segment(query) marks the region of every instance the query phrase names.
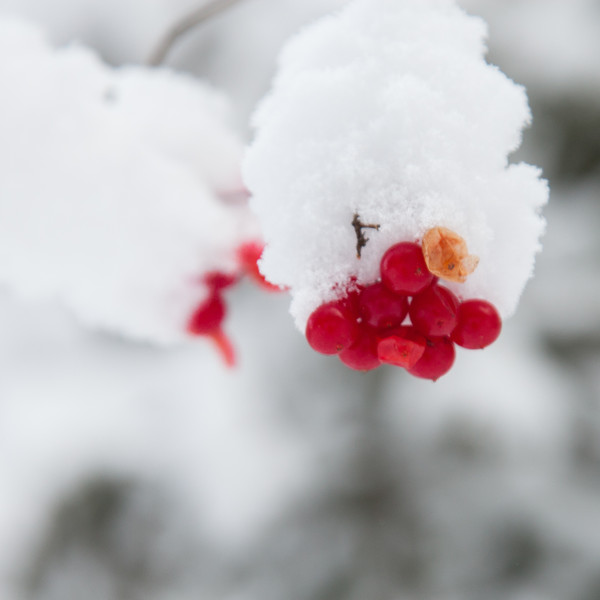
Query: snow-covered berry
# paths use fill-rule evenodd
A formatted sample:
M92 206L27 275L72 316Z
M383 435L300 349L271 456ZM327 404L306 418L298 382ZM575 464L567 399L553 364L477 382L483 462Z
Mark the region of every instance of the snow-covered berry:
M351 280L344 295L337 300L323 304L312 313L307 322L306 337L312 348L323 354L338 354L341 361L352 369L363 371L375 370L381 363L404 368L414 376L435 381L450 370L455 360L455 343L469 349L482 348L492 343L500 334L501 320L496 308L488 301L470 300L462 302L446 287L439 284L436 278L430 272L427 285L422 291L411 296L394 293L380 281L363 287L356 287L356 282ZM392 246L391 251L403 250L395 256L395 272L409 274L404 280L412 281L415 274L415 265L421 264L414 249L424 252L419 245L411 243L399 243ZM422 273L418 272L418 279L423 280Z
M283 289L267 281L259 269L258 262L262 255L264 248L264 243L256 241L250 241L240 246L237 250L237 254L238 260L244 272L256 283L264 289L270 291L280 291Z

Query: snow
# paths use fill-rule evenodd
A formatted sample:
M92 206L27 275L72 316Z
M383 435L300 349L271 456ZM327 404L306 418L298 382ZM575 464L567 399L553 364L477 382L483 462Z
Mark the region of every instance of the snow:
M483 455L489 452L507 462L529 460L542 463L551 462L556 466L560 465L569 441L568 388L565 384L563 368L549 360L537 356L535 348L516 318L506 327L501 338L493 345L480 352L475 352L458 349L457 363L445 377L444 385L436 388L426 402L400 400L399 390L404 398L417 399L431 384L400 373L389 379L387 394L388 419L406 429L402 436L404 444L409 439L413 449L430 448L442 444L454 435L480 445Z
M53 45L62 45L74 40L98 50L104 59L111 64L134 63L143 63L170 25L197 7L197 0L54 0L50 3L46 0L0 0L0 10L4 16L17 16L43 26Z
M256 224L246 204L221 200L243 190L239 173L242 145L228 125L228 105L225 97L200 81L165 70L150 70L142 67L108 68L89 50L74 44L55 50L46 45L40 32L23 22L7 19L0 22L0 76L4 89L0 103L0 160L4 167L0 187L0 282L28 299L59 299L90 326L104 328L122 335L166 344L183 338L185 322L194 307L208 294L200 279L206 271L233 272L236 268L236 247L258 236Z
M270 295L267 301L257 290L233 316L235 330L240 332L241 366L234 372L224 367L212 349L205 344L152 348L85 331L59 303L24 303L10 294L0 294L0 322L3 334L0 344L0 357L4 370L0 385L0 539L0 597L21 598L7 594L9 580L38 546L51 511L63 496L87 479L101 476L167 487L168 495L176 497L183 515L173 514L170 519L196 534L199 530L215 553L236 553L252 543L282 512L287 504L303 496L305 489L312 489L311 457L301 436L281 427L276 410L271 410L274 380L262 378L256 364L273 363L276 355L292 358L298 352L292 347L283 354L277 345L256 357L255 345L261 331L284 347L294 331L280 324L289 321L280 297ZM267 310L271 320L243 318L241 312L258 314Z
M352 278L367 284L378 278L378 264L384 252L396 242L418 240L430 227L445 226L465 238L470 252L480 258L479 266L464 284L448 285L462 298L481 297L493 302L505 318L513 313L526 281L530 278L545 220L538 214L548 197L547 186L534 166L509 164L507 156L520 145L522 129L530 120L525 91L484 60L486 27L482 20L468 16L450 0L354 1L345 9L305 29L284 48L273 89L253 116L257 134L245 157L244 176L267 243L261 267L268 280L289 287L292 295L291 312L300 330L315 307L338 296ZM351 223L354 212L365 222L381 224L358 260L355 253L356 238Z
M228 94L234 108L233 123L247 137L249 129L249 117L267 87L275 69L277 55L288 38L306 24L327 13L344 5L346 0L242 0L222 13L190 31L175 43L166 57L164 64L181 71L192 73L197 77L208 81ZM0 12L17 15L42 24L53 43L62 44L75 40L95 49L109 64L145 63L171 27L208 0L53 0L52 4L46 0L0 0Z
M600 254L600 241L597 234L598 214L598 190L600 186L600 179L596 176L566 185L556 184L553 188L553 200L547 208L548 230L543 253L540 258L537 268L536 284L529 292L531 300L526 307L528 320L542 324L546 334L555 339L585 340L600 334L600 271L598 258Z
M324 15L346 5L346 0L242 0L213 20L206 22L188 35L180 39L166 58L166 64L195 73L207 79L230 95L236 109L235 123L246 136L250 135L250 116L269 85L277 65L277 56L288 39L303 27Z

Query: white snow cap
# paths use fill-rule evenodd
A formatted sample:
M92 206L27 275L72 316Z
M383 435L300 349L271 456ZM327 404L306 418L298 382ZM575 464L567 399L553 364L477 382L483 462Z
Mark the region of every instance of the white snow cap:
M339 13L320 20L290 41L282 54L273 89L255 114L256 139L247 152L243 173L267 243L260 269L270 281L289 287L293 297L291 311L299 328L303 330L309 314L319 305L340 295L340 288L353 277L366 284L378 279L380 258L389 247L401 241L418 241L427 230L438 225L449 228L465 238L470 252L480 258L479 266L465 283L448 284L461 298L486 298L506 317L512 313L532 269L545 221L538 213L547 200L548 189L537 168L524 164L508 165L507 155L520 145L522 127L530 122L526 91L484 60L486 25L481 19L466 15L452 0L355 0ZM380 231L366 230L369 240L359 261L356 256L356 236L351 223L356 212L364 223L380 224Z
M256 224L246 204L224 203L219 197L242 190L240 167L243 145L228 125L228 100L201 82L163 70L132 67L114 70L106 66L90 51L78 45L52 50L35 27L18 20L0 20L0 165L0 283L35 300L57 299L72 309L89 325L111 329L120 334L162 343L182 339L189 314L208 292L200 278L212 269L231 273L235 268L235 250L242 242L256 238Z

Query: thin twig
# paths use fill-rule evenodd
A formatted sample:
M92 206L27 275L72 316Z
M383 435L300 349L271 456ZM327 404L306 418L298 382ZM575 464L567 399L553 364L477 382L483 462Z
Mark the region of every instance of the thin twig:
M360 259L361 257L362 248L364 248L369 240L364 234L362 230L365 228L369 228L379 230L380 226L379 224L363 224L357 212L353 217L352 225L355 231L356 236L357 240L356 248L357 254L357 258Z
M229 8L241 0L214 0L198 8L183 18L170 29L151 55L146 63L151 66L157 66L163 63L166 57L178 39L197 26Z

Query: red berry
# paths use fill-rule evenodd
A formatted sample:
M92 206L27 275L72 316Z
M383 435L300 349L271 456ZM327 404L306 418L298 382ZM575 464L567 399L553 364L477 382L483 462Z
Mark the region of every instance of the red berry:
M198 307L189 318L187 326L187 330L189 334L206 336L214 341L226 364L230 367L234 366L235 360L234 349L228 337L223 331L221 327L226 311L225 304L217 292L213 291L209 297L202 303Z
M388 249L381 260L381 275L383 284L389 289L395 293L406 295L413 295L425 289L433 280L434 276L427 268L421 247L417 243L403 242L395 245Z
M306 337L309 344L314 350L323 354L335 354L348 347L359 337L359 327L357 321L357 315L351 310L347 301L339 300L322 305L311 314L307 322L306 331Z
M377 352L377 339L375 330L367 327L363 327L360 332L359 337L355 343L339 353L340 360L347 366L355 370L364 371L373 370L381 365Z
M264 244L257 242L248 242L239 247L237 251L238 260L245 271L253 280L266 290L273 291L281 291L282 288L267 281L260 271L257 263L261 256L264 249Z
M430 379L434 381L449 371L453 364L455 359L455 350L454 345L448 337L428 337L423 355L413 366L407 369L410 374L421 378Z
M422 333L429 336L446 336L451 334L457 323L457 313L459 302L455 295L449 289L436 285L432 285L414 297L411 302L409 312L411 323Z
M232 285L237 282L238 276L233 274L229 274L218 271L212 271L205 274L203 278L203 282L210 288L215 291L219 291Z
M492 304L484 300L473 299L465 301L460 304L458 311L458 320L457 325L452 334L453 341L464 348L473 349L481 349L493 343L498 337L500 333L502 324L500 315Z
M350 291L346 291L346 296L339 300L341 306L347 311L351 313L356 320L360 317L359 310L359 306L358 302L362 292L365 288L362 286L355 285Z
M392 330L379 340L377 347L378 357L381 362L401 367L408 368L412 368L422 356L425 350L426 344L426 338L412 327L403 326Z
M359 314L365 324L378 329L396 327L400 325L406 316L408 309L408 298L404 296L400 296L391 292L381 283L375 283L363 289L358 298L358 306Z
M218 294L213 292L205 301L201 303L188 320L187 329L188 332L195 335L208 335L219 329L224 318L226 311L224 302Z

